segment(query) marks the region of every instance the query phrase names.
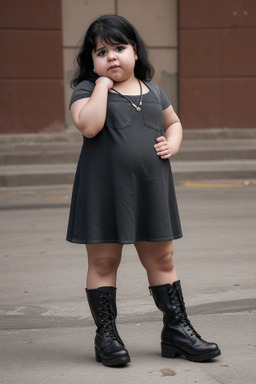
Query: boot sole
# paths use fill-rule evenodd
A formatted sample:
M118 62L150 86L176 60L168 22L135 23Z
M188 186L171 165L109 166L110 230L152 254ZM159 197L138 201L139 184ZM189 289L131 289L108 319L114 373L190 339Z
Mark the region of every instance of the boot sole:
M186 357L189 361L198 362L203 362L208 361L222 354L219 348L216 349L210 352L198 355L192 355L185 352L176 347L171 346L164 343L161 343L161 345L162 357L169 358L174 358L180 355L182 355Z
M101 363L105 366L114 367L124 365L130 362L130 356L125 356L113 359L103 359L97 351L95 348L95 357L97 362Z

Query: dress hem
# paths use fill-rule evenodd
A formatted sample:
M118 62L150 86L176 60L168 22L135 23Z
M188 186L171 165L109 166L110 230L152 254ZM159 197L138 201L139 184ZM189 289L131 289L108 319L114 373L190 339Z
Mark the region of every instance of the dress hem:
M66 240L72 243L83 244L96 244L109 243L128 244L133 244L140 241L155 242L157 242L172 241L183 237L182 233L180 233L176 235L171 237L159 238L137 238L134 240L79 240L81 239L67 237Z

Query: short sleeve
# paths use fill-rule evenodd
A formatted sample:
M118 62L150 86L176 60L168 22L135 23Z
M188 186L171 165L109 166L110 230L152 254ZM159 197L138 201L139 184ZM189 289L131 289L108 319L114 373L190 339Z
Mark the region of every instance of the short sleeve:
M161 105L163 110L167 108L171 105L171 103L167 96L166 95L162 90L163 89L159 88L160 90L160 95Z
M151 82L145 82L145 83L155 96L155 97L160 104L163 110L167 108L171 105L171 103L166 95L162 89L155 83L150 81Z
M85 81L80 82L75 88L72 94L69 106L69 109L73 103L78 100L83 98L87 98L91 96L92 93L95 86L95 84L87 80L83 80Z

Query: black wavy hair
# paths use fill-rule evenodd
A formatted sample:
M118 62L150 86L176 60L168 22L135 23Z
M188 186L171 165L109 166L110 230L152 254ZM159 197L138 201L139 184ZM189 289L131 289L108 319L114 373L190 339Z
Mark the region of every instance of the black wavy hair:
M99 37L108 44L111 45L118 43L128 45L126 44L136 45L138 59L136 62L134 70L135 77L147 81L151 80L154 74L154 69L148 59L148 55L146 46L135 27L128 21L124 18L118 15L102 15L90 25L86 33L81 47L76 59L78 65L73 78L70 83L72 88L79 84L82 80L89 80L93 82L98 78L98 75L93 72L93 67L92 52L96 47L96 38Z

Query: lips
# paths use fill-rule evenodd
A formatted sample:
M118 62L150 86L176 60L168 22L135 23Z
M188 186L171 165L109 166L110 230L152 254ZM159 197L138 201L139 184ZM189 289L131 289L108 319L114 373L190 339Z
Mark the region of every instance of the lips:
M111 65L109 68L109 70L113 70L119 68L119 66L117 65Z

